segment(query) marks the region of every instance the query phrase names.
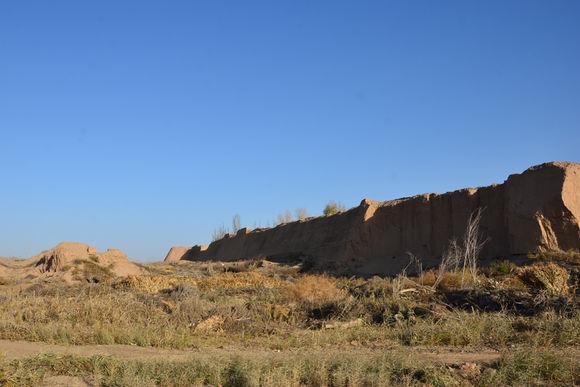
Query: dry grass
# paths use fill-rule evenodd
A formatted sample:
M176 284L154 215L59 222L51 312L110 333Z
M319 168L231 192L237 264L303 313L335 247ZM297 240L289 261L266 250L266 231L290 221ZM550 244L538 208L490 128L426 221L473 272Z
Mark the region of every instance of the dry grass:
M295 301L304 301L314 303L332 302L345 297L345 293L337 287L336 280L330 278L325 276L315 275L306 275L299 278L295 281L286 285L286 290L288 298Z
M507 347L512 344L529 343L552 346L575 346L579 344L580 323L573 295L560 293L546 294L539 304L536 288L522 287L516 274L503 275L496 280L480 273L478 282L467 291L462 289L461 272L447 272L434 291L422 291L432 285L436 273L424 272L420 278L409 278L405 288L412 291L393 292L393 279L374 277L367 280L356 278L334 278L322 275L292 273L281 267L250 264L235 266L239 272L217 271L221 266L211 267L205 263L154 267L155 274L95 284L88 283L72 285L50 283L40 284L21 290L11 288L0 296L0 338L76 344L127 344L174 348L203 347L239 345L261 348L308 348L349 345L350 341L386 346L397 344ZM341 328L334 330L322 329L329 326Z
M6 372L5 380L10 386L37 385L48 376L63 375L82 378L95 385L133 386L137 385L186 386L204 386L208 385L233 386L341 386L374 385L452 385L460 383L461 377L455 372L445 367L414 358L398 358L392 355L370 354L366 353L344 354L336 351L297 354L247 353L236 352L229 356L218 357L201 355L189 361L137 361L123 362L110 357L95 356L89 357L58 356L46 354L4 365Z
M580 315L574 293L561 291L568 271L555 263L537 265L515 270L509 265L479 271L477 281L467 285L461 269L446 272L432 290L439 273L432 271L423 272L420 277L407 277L399 292L393 292L395 280L388 278L337 278L315 274L303 274L283 266L248 263L193 263L147 267L150 275L120 279L110 282L70 284L42 283L27 287L12 284L0 286L0 338L71 344L130 344L142 346L209 349L222 346L240 357L223 359L198 359L194 362L122 363L113 359L41 357L26 363L12 363L0 368L14 384L34 384L46 375L80 373L104 385L168 385L169 375L178 373L177 385L206 384L228 384L227 380L245 380L246 385L267 384L301 385L381 385L387 381L392 384L461 384L466 380L454 370L372 355L360 358L348 355L364 348L383 349L403 346L414 347L494 348L506 351L521 347L531 354L541 349L579 348L580 344ZM505 384L514 371L521 369L524 375L516 379L520 385L539 381L565 384L578 376L565 367L553 366L549 358L516 357L506 357L491 376L483 372L473 384ZM279 360L252 355L253 351L265 351L271 355L273 350L282 351ZM545 366L553 367L552 371L537 371ZM210 363L208 372L201 368Z
M121 278L113 283L113 288L122 289L127 289L154 294L160 291L170 289L179 284L184 284L196 287L202 291L205 291L218 288L223 289L237 289L254 287L258 286L266 288L273 288L281 286L281 281L274 278L265 276L258 271L236 273L227 272L199 278L187 276L172 276L162 275L132 276Z
M451 271L447 271L440 273L431 270L425 272L418 278L417 282L422 285L436 288L436 290L444 292L463 288L467 286L471 286L475 285L474 278L470 276L466 278L461 270Z
M495 363L478 365L471 363L446 365L439 363L434 363L413 355L398 356L394 353L372 353L361 351L346 353L334 350L298 353L286 353L234 352L228 356L200 355L186 361L123 361L103 356L81 357L66 355L43 354L26 359L9 362L0 362L0 383L10 386L38 385L52 376L67 376L88 382L92 385L115 386L201 386L210 385L233 386L357 386L361 385L370 386L392 385L397 386L441 386L540 385L560 386L575 385L580 382L580 366L578 359L558 352L542 350L535 352L520 350L505 354Z

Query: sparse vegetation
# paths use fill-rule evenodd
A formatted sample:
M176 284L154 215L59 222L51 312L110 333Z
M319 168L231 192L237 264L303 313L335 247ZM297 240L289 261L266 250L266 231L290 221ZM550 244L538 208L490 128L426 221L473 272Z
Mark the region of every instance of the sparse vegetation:
M0 362L0 382L4 385L52 384L57 376L76 378L97 385L204 385L211 384L234 385L450 385L572 385L579 382L580 316L577 301L579 267L570 260L530 259L527 266L517 266L510 260L497 261L486 267L479 267L477 254L464 251L479 251L480 243L470 243L467 239L482 241L477 228L458 243L452 242L449 255L437 269L424 270L421 260L410 254L409 264L394 278L335 277L310 271L306 260L286 265L262 259L233 262L187 262L141 265L146 274L115 278L112 268L91 258L71 260L66 274L81 281L68 284L51 277L0 282L0 339L60 344L126 344L132 347L156 347L174 350L191 350L192 357L177 361L164 358L142 361L87 355L83 357L48 354ZM463 362L442 361L440 356L494 350L502 353L487 361Z
M330 201L325 207L323 211L324 216L330 216L346 211L346 207L342 204L338 202Z
M411 385L423 386L472 385L484 386L493 385L550 385L555 386L576 385L580 380L579 363L574 354L566 354L556 351L540 350L532 352L520 350L502 355L498 361L479 365L472 363L446 364L432 361L411 352L385 353L353 349L347 353L334 349L322 351L309 351L301 354L254 351L239 351L223 355L199 354L190 360L120 360L110 356L95 355L87 357L68 355L41 354L30 358L0 362L0 381L7 386L37 385L55 376L66 376L88 382L92 385L117 386L156 385L162 386L171 385L183 386L196 385L250 386L265 385L306 386Z
M26 359L0 362L0 381L7 385L34 385L51 376L80 377L93 384L110 385L338 385L513 385L532 384L569 385L579 382L580 313L576 296L579 267L570 260L531 260L531 266L519 267L508 261L493 262L489 267L478 267L478 253L484 243L478 228L479 211L470 218L467 235L459 242L453 242L438 269L424 270L421 260L411 254L409 264L394 278L333 277L322 273L308 272L305 264L284 265L263 259L233 262L184 262L141 266L148 274L115 278L108 268L89 259L73 261L70 272L83 281L71 284L48 281L0 284L0 338L62 344L127 344L135 346L203 350L192 360L123 361L112 357L95 356L79 357L46 354ZM504 354L499 360L480 363L441 364L418 354L425 349L441 351L475 351L492 348Z
M242 228L241 223L241 218L239 214L235 214L232 218L232 229L230 230L223 224L212 232L212 242L219 240L223 238L229 234L234 234L238 232Z
M284 213L278 214L277 218L276 219L276 224L279 225L280 225L292 222L293 221L293 217L291 212L289 211L285 211Z
M302 273L300 267L291 267L258 260L239 262L187 262L144 266L152 274L80 284L40 283L25 287L4 284L0 305L0 338L69 344L128 344L147 347L215 349L222 346L228 348L227 354L200 356L190 361L123 361L108 357L80 357L45 355L23 360L4 362L0 368L8 385L38 384L40 380L53 375L77 376L96 384L117 385L154 384L159 385L224 384L237 380L249 384L320 385L399 384L473 384L477 385L542 383L567 385L578 381L577 360L563 353L576 353L580 344L580 314L572 292L545 292L544 282L530 281L512 286L510 280L520 279L520 270L504 270L496 275L494 270L478 270L478 280L465 289L462 266L439 277L435 271L408 270L416 275L398 278L336 278L314 273ZM505 356L493 364L447 367L413 355L400 356L402 349L425 348L494 348L505 352ZM525 270L545 272L544 263ZM436 278L440 278L436 288L431 287Z
M241 345L256 348L315 348L321 345L347 345L352 341L388 346L393 344L475 346L502 348L514 344L553 346L576 346L580 344L580 316L572 293L544 293L540 302L535 282L513 286L503 274L500 282L480 272L478 282L464 291L461 279L462 271L447 272L434 291L426 291L435 275L428 270L419 277L411 277L394 288L395 279L373 277L368 280L357 278L334 278L323 275L301 273L300 269L258 262L243 263L186 263L154 266L150 269L155 274L71 285L47 283L3 292L0 308L0 338L75 344L131 344L171 348L212 347L219 345ZM362 323L339 333L321 329L325 325L350 322L361 318ZM220 329L208 336L195 329L200 324L210 325L212 320ZM520 275L514 272L506 277L517 279Z
M115 277L115 276L112 270L114 266L112 264L105 266L98 263L99 261L97 256L90 256L88 261L78 259L73 262L73 265L67 265L60 269L64 272L71 271L73 280L85 282L98 283L108 281Z
M307 209L303 208L297 208L295 211L296 215L296 219L302 221L307 219L309 215Z
M228 229L223 225L222 225L212 232L212 242L219 240L225 237L228 233Z

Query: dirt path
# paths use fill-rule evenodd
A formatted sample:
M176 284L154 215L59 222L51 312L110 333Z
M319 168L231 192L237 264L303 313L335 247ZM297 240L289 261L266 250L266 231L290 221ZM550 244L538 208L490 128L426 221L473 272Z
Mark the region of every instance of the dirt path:
M82 345L74 346L51 344L39 342L16 341L0 340L0 353L4 355L8 360L29 357L41 353L52 353L62 355L66 354L79 356L108 355L127 360L138 360L157 359L176 360L188 358L201 352L198 350L182 350L162 349L151 347L143 347L127 345Z
M227 349L227 348L179 350L148 347L142 347L127 345L89 345L71 346L50 344L38 342L16 341L0 340L0 352L8 360L24 358L43 353L50 353L62 355L66 354L80 356L105 355L113 356L125 360L186 360L196 356L225 356L236 353L240 354L240 348ZM481 363L490 363L500 358L500 353L492 350L463 351L456 348L439 348L435 349L419 348L412 349L396 347L391 349L349 349L348 352L373 353L396 352L402 356L417 355L429 361L448 364L460 364L468 362ZM272 356L302 352L299 350L291 350L282 352L264 349L242 349L246 353L250 352L255 355L263 355Z

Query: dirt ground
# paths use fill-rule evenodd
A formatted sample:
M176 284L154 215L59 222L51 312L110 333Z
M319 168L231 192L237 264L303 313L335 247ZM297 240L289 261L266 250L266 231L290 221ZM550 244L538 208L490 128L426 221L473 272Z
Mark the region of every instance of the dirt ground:
M4 355L7 360L25 358L44 353L49 353L61 355L91 356L96 355L112 356L124 360L184 360L202 354L206 356L211 355L221 356L234 352L236 348L224 348L210 349L174 350L126 345L86 345L74 346L58 345L36 342L0 340L0 354ZM435 349L419 348L408 349L404 348L393 348L386 351L396 351L403 356L418 355L426 360L446 364L459 364L468 362L479 363L490 363L500 358L500 352L492 350L459 350L455 348L439 348ZM248 350L256 354L267 354L272 357L283 352L276 350L265 350ZM357 349L363 354L379 351L384 353L385 349L364 349Z

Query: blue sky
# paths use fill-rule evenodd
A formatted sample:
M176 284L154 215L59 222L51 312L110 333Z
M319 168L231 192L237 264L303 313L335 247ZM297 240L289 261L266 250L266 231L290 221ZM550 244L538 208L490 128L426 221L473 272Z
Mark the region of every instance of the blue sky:
M28 256L64 240L82 241L102 248L119 247L135 259L161 259L170 246L209 242L213 230L239 212L244 226L267 225L282 211L303 207L317 215L329 199L354 207L365 197L383 200L425 192L438 192L499 182L531 165L552 160L580 161L580 1L565 1L205 1L8 1L0 3L0 255Z

